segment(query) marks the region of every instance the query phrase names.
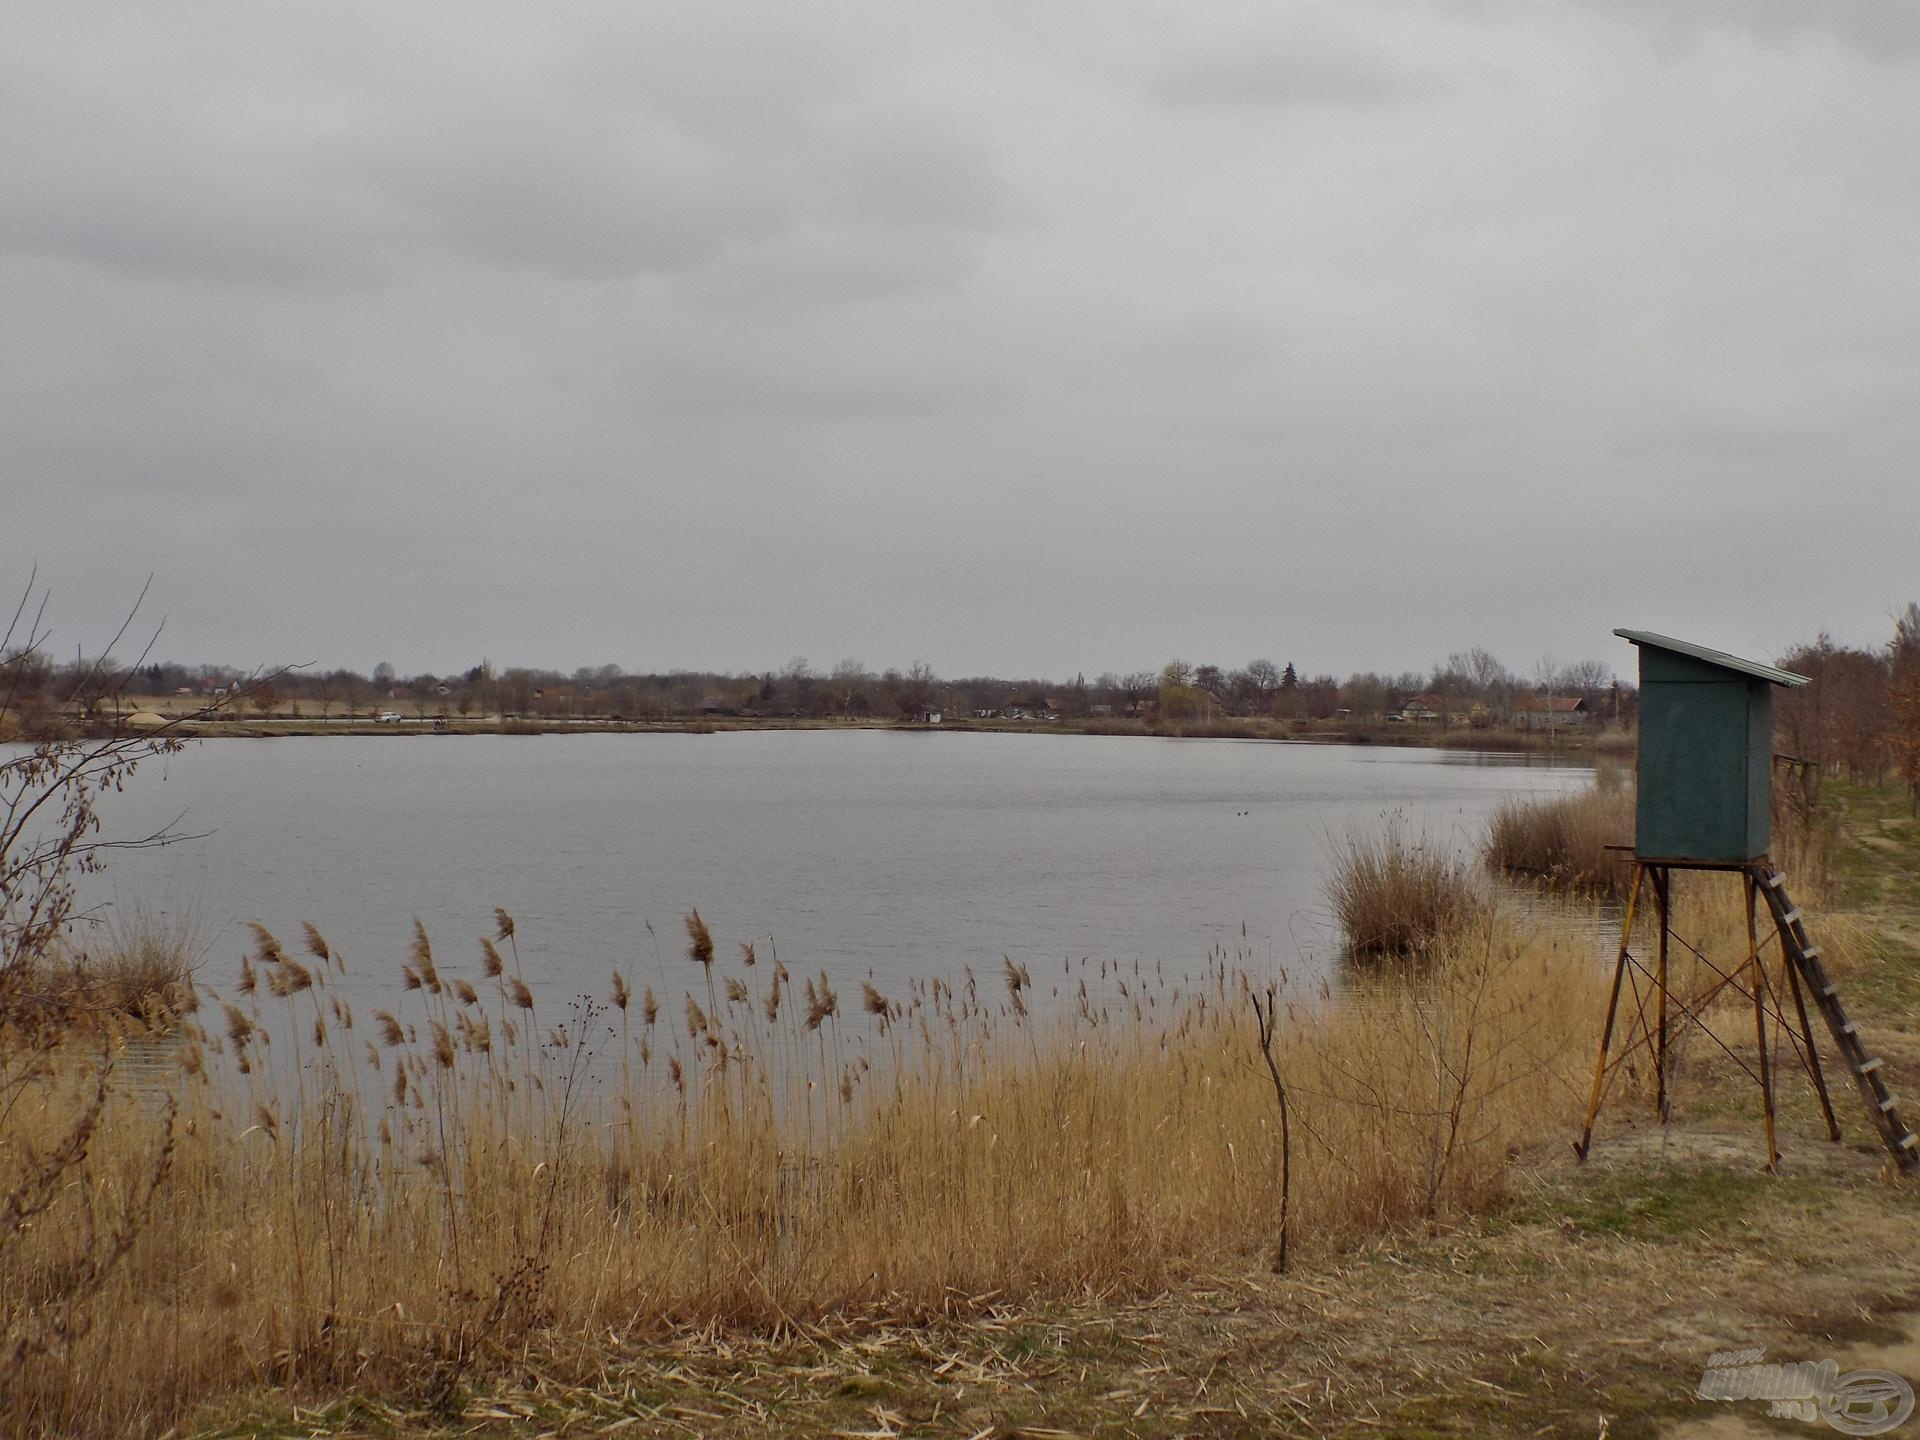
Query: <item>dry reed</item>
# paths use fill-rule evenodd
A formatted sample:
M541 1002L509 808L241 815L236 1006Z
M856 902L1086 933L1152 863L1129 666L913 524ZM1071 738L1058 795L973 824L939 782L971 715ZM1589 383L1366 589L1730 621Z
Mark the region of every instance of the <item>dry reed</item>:
M1377 831L1354 831L1335 853L1327 892L1349 954L1357 958L1423 956L1484 916L1488 900L1469 864L1449 849L1409 837L1397 819Z
M1008 962L1005 986L914 982L897 995L865 982L857 1014L845 1015L826 975L803 982L805 1004L778 1006L784 966L744 967L682 1033L647 998L630 1019L624 977L601 1005L541 1006L527 983L495 974L474 1003L418 931L406 967L423 982L372 1019L381 1045L365 1046L333 992L345 962L321 942L300 986L285 950L263 937L253 958L267 983L212 1005L217 1033L188 1020L179 1052L177 1135L156 1124L152 1089L116 1085L99 1116L91 1157L39 1222L0 1244L0 1332L87 1254L85 1215L124 1213L168 1156L141 1225L87 1304L113 1320L31 1355L0 1399L0 1425L15 1433L114 1435L163 1431L212 1398L265 1384L312 1396L344 1389L446 1400L481 1374L528 1362L556 1366L604 1341L697 1322L780 1329L852 1309L925 1316L981 1297L1135 1293L1269 1252L1277 1233L1278 1113L1252 1015L1253 980L1220 952L1191 973L1070 963L1057 983ZM1344 994L1282 995L1274 1052L1293 1101L1292 1224L1296 1254L1344 1245L1381 1229L1432 1222L1496 1198L1516 1149L1565 1138L1597 1005L1569 1004L1569 990L1599 983L1588 938L1517 929L1484 907L1437 942L1418 976L1358 978ZM14 1107L0 1136L0 1173L27 1167L89 1091L81 1068L24 1079L36 1103ZM689 927L695 959L705 969L704 925ZM1026 1014L1050 990L1058 1019Z
M1546 799L1504 801L1497 807L1490 823L1485 849L1487 863L1503 873L1535 880L1554 888L1592 895L1623 896L1632 869L1628 854L1606 847L1633 844L1634 835L1634 799L1618 771L1605 766L1596 772L1596 783L1590 789Z

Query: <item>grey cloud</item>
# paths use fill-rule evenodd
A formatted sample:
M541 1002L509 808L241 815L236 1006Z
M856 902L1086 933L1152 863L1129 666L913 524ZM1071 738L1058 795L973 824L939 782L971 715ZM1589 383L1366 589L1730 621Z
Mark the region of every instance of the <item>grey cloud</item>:
M732 243L755 240L792 221L798 202L786 187L745 159L626 117L581 117L475 110L424 116L386 117L342 147L342 169L369 178L388 204L407 212L450 249L480 261L596 278L686 270L710 262Z
M823 353L805 354L800 346L788 346L766 352L739 351L676 355L661 365L647 386L654 408L662 414L698 419L757 416L826 421L896 422L983 415L1002 409L1013 398L1003 381L938 360L902 363L903 357L876 353L835 356Z
M720 310L775 310L847 303L869 303L953 290L977 268L978 245L975 237L945 229L912 234L843 228L807 223L754 244L733 246L712 265L682 280L682 292L694 302Z
M0 248L69 258L176 279L319 285L368 282L388 270L405 227L388 207L308 165L307 157L280 142L212 131L199 124L168 125L144 114L16 92L5 117L9 143L0 148Z
M1163 104L1178 107L1279 107L1302 105L1370 107L1407 101L1432 90L1436 80L1386 47L1351 30L1331 25L1281 21L1260 32L1222 37L1176 54L1161 64L1149 78L1149 93Z
M378 174L384 199L410 211L452 248L476 260L598 278L694 271L808 226L834 226L853 231L989 231L1004 216L1003 186L982 146L959 126L905 106L860 108L834 125L796 121L782 138L745 145L696 137L653 117L616 112L557 117L533 111L459 113L387 122L349 146L350 171Z
M980 142L952 122L896 105L861 115L859 125L846 128L825 165L823 212L859 223L882 226L980 229L993 227L1005 217L1004 186Z
M1876 4L1310 3L1253 9L844 5L805 8L759 0L590 0L542 11L491 3L11 7L0 42L1 577L38 560L64 597L103 597L61 617L84 640L147 572L191 658L470 663L777 665L796 652L1035 674L1270 654L1306 669L1408 668L1475 641L1509 658L1592 652L1629 592L1648 621L1763 643L1819 628L1870 639L1912 568L1920 284L1908 253L1919 222L1911 77L1862 55L1910 53L1908 12ZM1819 534L1778 522L1815 503Z
M903 100L873 98L821 41L753 6L650 7L643 22L617 6L596 21L615 36L637 26L645 43L617 59L568 45L561 30L502 31L516 63L496 75L445 64L416 72L402 65L407 37L372 28L364 68L317 66L285 107L264 101L271 75L302 66L251 18L202 52L171 33L117 36L120 51L42 73L28 48L0 61L0 100L10 142L0 153L0 248L86 260L108 268L194 281L326 286L404 283L457 258L596 280L690 272L801 226L983 232L1001 221L1005 190L994 158L965 123Z
M1215 310L1185 315L1150 328L1142 347L1146 358L1167 370L1211 378L1259 365L1274 357L1279 347L1269 327L1246 318Z
M1594 11L1615 13L1646 25L1670 39L1693 38L1712 32L1746 34L1771 45L1820 36L1869 58L1905 60L1920 52L1920 8L1906 0L1821 0L1821 4L1797 0L1689 0L1683 4L1665 0L1581 0Z

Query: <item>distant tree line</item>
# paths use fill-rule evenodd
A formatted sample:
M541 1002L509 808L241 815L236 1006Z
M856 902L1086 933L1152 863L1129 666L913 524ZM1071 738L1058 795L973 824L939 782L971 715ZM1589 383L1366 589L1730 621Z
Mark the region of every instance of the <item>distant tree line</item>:
M262 714L367 716L393 710L413 717L466 716L650 720L710 716L915 720L934 710L950 715L1085 719L1112 717L1180 721L1243 717L1308 720L1397 718L1411 702L1452 723L1502 724L1526 697L1547 694L1581 697L1596 713L1617 714L1624 693L1601 661L1562 667L1544 663L1523 680L1482 648L1449 656L1426 672L1299 675L1293 665L1259 658L1238 669L1176 659L1157 669L1058 679L979 676L942 680L925 661L878 671L851 657L823 669L802 656L765 672L677 671L635 674L612 664L562 671L481 663L459 672L404 675L384 661L364 673L344 668L287 670L266 678L232 667L155 661L124 670L97 659L56 663L42 653L9 658L17 710L91 718L110 695L117 705L187 697Z
M404 675L384 661L367 671L295 669L264 676L232 667L155 661L117 668L108 658L57 660L43 647L0 654L9 711L7 733L28 735L163 696L177 712L180 697L242 713L366 717L393 710L411 717L668 720L718 716L915 721L927 715L1185 724L1237 718L1374 723L1417 717L1425 722L1499 729L1546 700L1578 706L1594 723L1633 723L1638 693L1597 659L1563 666L1543 659L1521 675L1479 647L1451 654L1424 672L1300 675L1294 665L1260 657L1238 668L1173 659L1158 669L1058 679L979 676L942 680L925 661L877 671L851 657L824 668L798 656L779 669L759 672L676 671L634 674L612 664L562 671L479 663L459 672ZM1779 663L1810 678L1810 686L1780 693L1777 749L1815 788L1823 776L1876 782L1895 774L1920 798L1920 605L1910 604L1896 617L1892 638L1876 648L1843 647L1826 634L1789 650Z

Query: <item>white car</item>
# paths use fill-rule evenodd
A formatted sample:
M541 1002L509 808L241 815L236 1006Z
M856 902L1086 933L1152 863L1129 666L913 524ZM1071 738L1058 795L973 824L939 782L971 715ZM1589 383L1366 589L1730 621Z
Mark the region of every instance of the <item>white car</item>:
M403 718L399 712L385 711L377 715L375 723L386 724L400 724Z

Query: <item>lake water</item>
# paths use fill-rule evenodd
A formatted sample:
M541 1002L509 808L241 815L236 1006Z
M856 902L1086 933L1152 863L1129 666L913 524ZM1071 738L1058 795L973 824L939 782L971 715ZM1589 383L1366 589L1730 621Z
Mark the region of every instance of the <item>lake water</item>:
M1322 888L1337 839L1396 814L1435 844L1473 846L1501 798L1581 787L1591 772L1563 761L1469 752L1152 738L868 731L679 735L337 737L207 742L146 766L108 814L121 835L167 823L206 835L162 850L118 854L97 898L160 915L189 912L206 946L202 978L225 991L258 919L291 945L310 921L347 957L350 993L364 1005L394 1002L415 914L429 927L442 971L474 976L496 904L515 914L528 978L543 995L605 994L613 965L673 996L688 984L683 915L698 906L729 959L740 940L773 947L796 975L821 969L851 984L871 973L884 992L912 976L998 973L1003 955L1035 969L1070 958L1199 967L1215 945L1304 980L1333 970L1339 951Z

